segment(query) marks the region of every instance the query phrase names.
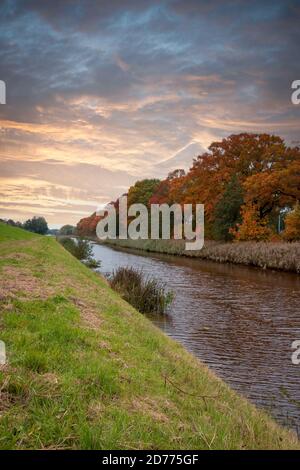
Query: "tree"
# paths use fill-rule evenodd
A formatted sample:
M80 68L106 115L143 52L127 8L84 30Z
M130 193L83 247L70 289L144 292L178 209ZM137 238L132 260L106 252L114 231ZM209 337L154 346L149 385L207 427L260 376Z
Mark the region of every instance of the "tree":
M76 229L75 228L74 226L70 225L67 224L67 225L62 226L59 231L59 234L62 235L72 235L74 234Z
M286 215L285 220L285 229L283 233L283 237L288 241L293 241L300 240L300 205L298 201L297 203L293 210Z
M267 218L262 219L260 216L258 207L253 204L249 205L244 205L241 209L242 223L237 225L236 227L230 230L231 233L237 241L266 241L271 237L272 233L271 229L267 226L268 222Z
M102 262L95 260L93 253L93 249L89 241L82 239L75 240L71 238L66 237L59 240L63 247L68 251L74 256L81 261L87 266L94 269L99 268Z
M9 219L5 222L9 225L16 227L22 228L23 226L23 224L21 222L12 220L13 219Z
M129 188L127 198L128 196L128 210L132 204L142 204L147 207L149 207L151 199L153 195L157 190L160 184L160 180L156 179L143 179L145 180L138 181L132 186ZM150 212L148 215L148 226L150 231ZM128 217L127 223L129 224L133 219L132 217ZM119 233L119 227L117 223L117 237ZM117 220L119 221L119 217Z
M243 203L243 193L242 188L236 175L234 175L229 182L226 187L224 194L216 205L214 213L213 233L215 238L219 240L223 240L228 241L233 239L233 235L230 231L237 223L241 222L240 208Z
M185 170L183 169L176 169L168 173L167 180L171 180L169 181L176 179L181 178L185 176Z
M287 152L285 161L261 173L252 175L245 180L244 185L246 203L253 203L258 205L261 217L271 213L278 208L293 207L300 198L300 152L298 148L294 148Z
M288 147L279 136L266 134L242 133L233 135L211 144L206 152L194 159L192 167L187 173L180 169L173 171L162 181L155 179L145 179L134 184L128 191L128 204L141 203L149 207L152 204L194 204L204 204L205 214L205 237L228 240L234 234L237 238L245 236L251 239L267 237L270 231L269 225L277 226L276 222L281 211L287 209L291 209L300 198L300 147ZM240 236L232 229L239 221L239 209L244 206L241 215L242 219ZM78 224L85 227L90 226L93 232L96 224L89 224L86 218ZM95 216L91 219L96 222Z
M172 205L174 203L182 203L182 196L180 193L180 189L182 188L185 177L185 171L182 169L176 169L168 174L167 178L161 181L157 186L154 192L149 200L149 205L154 204L164 204L164 203Z
M95 211L91 216L83 218L78 222L76 229L78 235L81 236L95 236L96 232L96 228L98 223L101 219L102 217L98 215L97 215Z
M160 183L160 179L143 179L145 180L138 181L132 186L129 188L128 195L128 206L136 203L140 203L148 206L150 199L157 189Z
M34 217L31 219L29 219L24 223L23 228L28 231L44 235L48 232L48 226L46 221L44 217Z
M12 219L8 219L6 222L8 226L9 225L12 226L16 226L16 222Z
M255 204L259 211L259 217L263 219L266 215L270 215L280 207L293 205L300 192L300 152L298 147L291 148L286 146L283 140L279 136L264 134L243 133L236 135L232 135L222 140L211 144L208 151L194 159L193 166L185 177L181 179L181 185L177 185L177 193L172 195L174 199L183 203L203 203L205 208L205 227L206 237L214 235L214 222L216 206L224 193L232 177L236 175L244 190L246 204Z

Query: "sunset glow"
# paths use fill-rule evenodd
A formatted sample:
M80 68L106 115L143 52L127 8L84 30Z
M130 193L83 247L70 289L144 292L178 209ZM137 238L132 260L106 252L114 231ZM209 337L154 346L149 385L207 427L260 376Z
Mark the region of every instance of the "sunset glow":
M147 177L164 177L175 168L190 168L193 159L212 142L233 133L248 131L275 133L286 139L289 144L299 140L299 109L290 102L291 84L299 75L299 3L291 1L264 2L173 0L147 2L133 0L125 2L17 1L1 1L0 62L0 79L5 81L7 89L7 104L0 106L1 172L1 194L0 217L24 220L33 215L45 214L51 226L72 223L123 193L137 179ZM238 20L232 9L239 12Z

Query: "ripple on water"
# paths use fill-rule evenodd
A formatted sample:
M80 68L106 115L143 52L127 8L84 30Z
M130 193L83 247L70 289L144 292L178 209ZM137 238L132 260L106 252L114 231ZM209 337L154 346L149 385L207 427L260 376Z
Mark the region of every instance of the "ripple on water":
M276 419L297 429L300 424L300 366L293 365L291 361L291 343L300 337L300 280L298 275L266 271L234 265L223 265L207 261L162 255L123 251L96 244L93 247L95 258L102 260L101 269L102 273L111 272L119 266L131 266L142 269L144 273L160 279L167 287L175 292L176 296L169 313L167 317L152 316L151 320L165 332L177 340L209 366L232 387L258 405L270 411Z

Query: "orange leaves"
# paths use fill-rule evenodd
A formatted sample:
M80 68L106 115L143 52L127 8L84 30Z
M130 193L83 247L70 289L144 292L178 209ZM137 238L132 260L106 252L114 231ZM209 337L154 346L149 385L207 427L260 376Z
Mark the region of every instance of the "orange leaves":
M268 220L267 218L261 218L257 205L253 204L243 205L241 209L242 223L237 225L236 228L230 230L236 241L265 241L271 238L272 233L271 229L267 226Z
M147 179L139 181L129 188L128 195L128 205L136 202L146 204L204 204L205 210L205 234L211 237L215 232L214 228L218 222L218 233L222 233L223 239L230 239L229 228L240 219L236 215L242 204L242 224L232 231L236 240L261 240L268 239L271 233L276 234L278 213L283 208L292 208L300 197L300 149L296 147L287 147L283 139L275 135L263 134L242 133L237 135L231 135L218 142L213 142L207 151L193 160L193 164L187 174L182 170L176 170L170 173L167 178L161 181L154 179ZM87 230L88 235L96 227L95 214L90 217L79 222L79 229ZM240 187L240 196L234 193L236 187ZM224 214L218 208L223 200ZM234 179L235 185L229 186ZM266 224L270 219L269 228Z
M271 168L267 171L252 175L247 178L244 183L245 195L245 202L248 203L252 202L257 204L264 210L270 212L274 206L280 207L291 206L300 198L300 155L298 155L298 160L287 162L283 162L275 168Z
M300 240L300 207L299 203L297 203L294 209L294 210L287 214L286 218L285 219L285 229L283 233L283 236L285 240L289 241L293 241Z
M96 215L96 213L94 213L90 216L82 219L78 222L77 227L77 232L79 236L91 236L95 235L97 225L101 217Z
M149 202L150 206L152 204L158 204L169 203L170 195L170 181L166 180L162 180L159 184L154 194L150 197Z

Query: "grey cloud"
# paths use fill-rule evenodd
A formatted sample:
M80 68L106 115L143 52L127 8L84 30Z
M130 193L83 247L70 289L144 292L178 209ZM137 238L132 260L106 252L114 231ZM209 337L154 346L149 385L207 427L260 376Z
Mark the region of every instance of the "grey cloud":
M2 159L1 174L12 178L28 177L47 181L51 185L64 185L82 197L114 197L119 188L128 185L139 175L164 175L176 165L188 166L195 153L212 139L245 130L276 132L290 141L298 138L299 109L290 103L290 83L299 77L300 6L297 0L254 0L250 2L239 0L167 0L163 1L117 0L112 2L68 0L63 1L7 0L1 3L0 60L0 78L7 82L7 105L0 107L0 118L21 123L53 126L53 131L46 132L13 126L1 132ZM75 129L91 129L84 132L65 133L65 138L57 138L57 129L71 129L73 124ZM58 160L37 161L51 155L51 151L69 163ZM104 164L121 169L119 173L103 169Z

